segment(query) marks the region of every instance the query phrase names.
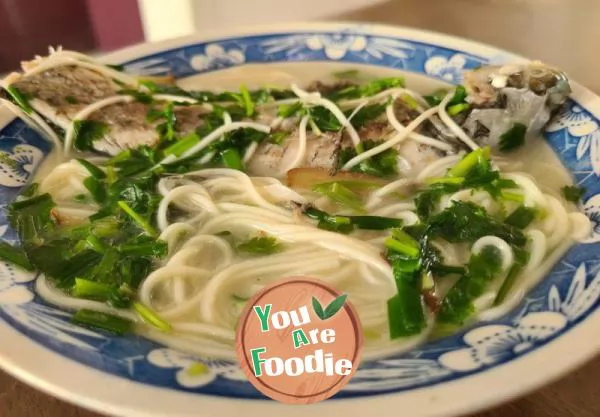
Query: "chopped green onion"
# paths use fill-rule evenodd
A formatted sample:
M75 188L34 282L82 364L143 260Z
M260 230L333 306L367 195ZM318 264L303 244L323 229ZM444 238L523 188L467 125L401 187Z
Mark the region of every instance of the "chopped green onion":
M75 278L75 283L71 290L71 295L77 298L82 298L95 300L100 301L107 301L111 296L113 288L105 284L81 278Z
M419 243L406 233L400 229L393 229L392 236L387 238L384 243L387 248L396 252L403 254L412 258L418 257L420 252Z
M22 249L11 245L4 241L0 241L0 259L2 260L18 266L28 271L34 271L36 268L32 265L27 256L26 252Z
M422 299L415 273L404 273L397 268L394 262L393 267L395 280L397 288L397 294L387 301L388 320L391 339L395 339L419 334L426 326L426 322L422 304Z
M254 115L255 111L255 107L250 95L249 91L245 85L241 85L240 89L242 97L243 104L245 108L247 117L251 117Z
M537 213L536 209L524 206L520 206L515 210L505 219L505 223L518 228L523 229L527 227L536 217Z
M21 190L20 196L25 197L33 197L37 192L39 188L39 183L32 183Z
M523 266L516 263L510 269L497 294L493 305L496 306L500 305L505 299L521 271Z
M90 173L93 178L98 179L102 179L106 178L106 175L104 171L95 165L88 161L87 160L78 158L77 161Z
M164 156L170 155L174 155L178 157L201 141L198 133L192 132L168 147L164 151Z
M501 198L506 201L512 201L523 204L524 200L524 196L522 193L507 191L502 191L501 194Z
M586 191L586 189L582 187L574 186L564 186L561 190L564 197L567 201L577 204L582 198Z
M420 284L421 288L422 291L426 291L431 290L435 288L435 282L433 278L432 273L428 271L424 271L421 275L421 280Z
M22 108L25 113L30 114L33 110L29 102L28 96L20 91L17 87L13 86L9 86L5 89L11 96L18 105Z
M239 154L237 150L232 148L230 148L221 152L221 157L224 165L228 168L243 171L244 167L243 161Z
M476 166L481 159L485 159L489 160L491 151L489 147L484 147L473 151L468 154L460 161L453 167L448 171L448 176L455 177L464 177L470 172L472 168Z
M288 118L293 116L297 114L301 109L302 111L303 106L302 102L298 101L298 102L290 104L284 104L279 106L278 109L277 115L280 117L284 118Z
M167 333L172 330L172 326L166 321L161 318L153 311L142 303L136 302L132 304L135 311L136 311L143 321L155 327L161 331Z
M457 104L464 103L468 95L464 86L460 85L458 85L455 89L453 97L452 97L448 103L448 106L456 105Z
M419 106L417 102L411 95L407 94L403 94L399 97L412 109L418 109Z
M118 201L118 206L136 222L142 229L146 231L147 234L151 236L156 237L158 234L154 228L137 213L124 201Z
M364 210L361 197L350 189L338 182L332 182L330 183L320 184L313 187L313 191L317 192L326 196L332 200L344 206L357 211L362 211Z
M267 141L274 144L281 145L286 138L290 135L290 131L278 131L276 132L270 133L267 138Z
M470 105L467 103L458 103L460 104L455 104L449 107L447 111L450 116L455 116L469 109Z
M448 90L446 89L438 89L440 90L436 90L433 94L428 96L424 96L424 98L431 107L434 107L439 105L446 96L448 94Z
M94 151L93 143L96 141L103 138L108 132L109 128L106 123L98 121L85 119L87 120L73 120L73 146L76 150L85 151Z
M460 185L465 181L465 177L435 177L431 178L426 178L425 183L429 185L438 184L447 184Z
M276 238L268 236L261 236L259 237L255 237L245 242L238 245L237 248L242 251L255 254L271 254L279 252L283 249L282 245Z
M133 327L133 322L123 318L108 314L86 309L83 309L78 311L72 316L71 321L75 324L90 328L100 329L119 335L123 335L130 332Z
M522 146L525 142L525 137L527 130L527 126L521 123L515 123L509 130L500 136L500 141L498 147L500 151L505 152L509 152L514 150Z

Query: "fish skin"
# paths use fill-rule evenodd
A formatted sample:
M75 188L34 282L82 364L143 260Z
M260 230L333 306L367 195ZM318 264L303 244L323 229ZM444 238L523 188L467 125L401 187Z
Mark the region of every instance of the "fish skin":
M12 75L10 86L15 87L24 94L30 97L30 105L43 117L65 130L69 127L77 113L87 106L104 99L118 95L122 87L106 75L92 70L74 65L58 66L33 75ZM102 108L90 115L87 119L105 123L108 128L105 136L94 142L94 148L99 152L114 155L126 149L156 145L160 139L156 129L163 120L147 121L147 115L151 108L163 108L166 102L155 102L151 105L136 101L113 104ZM174 110L176 121L175 128L180 134L184 135L193 131L202 124L199 116L208 112L204 105L190 105L188 106L176 106Z

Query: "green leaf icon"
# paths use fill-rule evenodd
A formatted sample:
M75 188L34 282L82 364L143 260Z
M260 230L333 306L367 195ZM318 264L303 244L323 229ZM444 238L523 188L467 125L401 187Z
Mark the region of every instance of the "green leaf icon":
M317 315L321 320L325 320L325 314L323 309L319 301L313 296L312 299L312 303L313 309Z
M347 294L344 294L337 297L323 310L323 308L319 302L315 297L312 297L312 302L313 308L318 317L322 320L326 320L334 316L343 306L347 297Z
M347 293L339 296L330 303L325 309L325 319L327 319L333 317L343 306L347 297Z

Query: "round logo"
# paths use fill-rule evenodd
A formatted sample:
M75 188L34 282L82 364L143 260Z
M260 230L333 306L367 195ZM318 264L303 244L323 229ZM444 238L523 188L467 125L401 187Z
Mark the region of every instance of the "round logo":
M310 404L326 399L337 393L348 382L358 367L363 343L362 331L356 311L344 295L320 281L304 277L297 277L275 282L255 295L248 303L243 312L237 328L237 355L243 370L251 383L261 392L272 399L289 404Z

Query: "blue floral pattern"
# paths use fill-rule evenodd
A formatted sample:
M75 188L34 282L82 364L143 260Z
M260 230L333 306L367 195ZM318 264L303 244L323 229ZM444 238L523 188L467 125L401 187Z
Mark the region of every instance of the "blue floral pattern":
M567 332L597 308L600 295L600 259L596 254L600 248L600 183L596 180L600 172L600 139L599 122L580 103L570 102L556 121L550 125L546 136L550 144L574 175L577 183L587 188L584 210L594 223L594 233L584 244L574 247L540 284L535 287L514 311L490 322L476 324L452 336L430 342L404 355L363 363L353 379L335 399L408 390L452 380L487 370L535 350ZM62 355L102 371L146 384L183 391L230 397L264 399L245 379L237 364L224 361L200 360L135 336L115 337L73 326L69 322L69 314L47 305L35 295L33 277L0 262L0 318L28 337ZM333 32L283 33L233 38L189 45L126 62L127 71L152 75L171 74L182 77L248 63L291 61L329 61L375 65L406 70L454 83L461 82L461 71L486 63L487 59L469 53L407 39L375 35L359 27L348 30ZM51 146L20 121L13 121L0 132L0 233L5 240L14 242L15 234L7 225L4 207L17 196Z

